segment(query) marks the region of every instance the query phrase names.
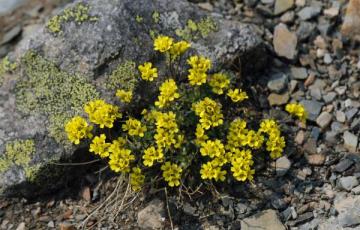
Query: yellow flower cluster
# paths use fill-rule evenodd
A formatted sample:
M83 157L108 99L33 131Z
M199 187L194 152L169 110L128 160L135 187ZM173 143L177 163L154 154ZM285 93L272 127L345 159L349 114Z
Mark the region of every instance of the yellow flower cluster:
M154 161L161 162L163 161L164 155L161 149L156 149L155 147L151 146L144 151L144 155L142 156L144 165L149 167L153 166L154 162Z
M201 148L200 147L200 152L202 156L208 156L213 159L212 160L202 165L200 172L202 179L213 179L216 181L224 181L225 179L226 171L222 170L222 166L228 162L228 155L225 151L225 148L221 141L217 139L213 140L209 140L205 142L203 142Z
M136 159L135 158L135 157L132 153L131 155L131 150L123 148L119 148L114 151L116 152L112 152L109 157L109 163L110 169L117 173L120 172L129 172L130 170L130 162Z
M243 91L240 89L231 89L229 90L228 91L227 96L229 96L233 102L241 102L245 100L246 99L248 99L248 97L247 93Z
M104 134L99 135L101 136L95 136L93 139L91 144L90 145L89 151L100 156L101 158L105 158L109 156L110 153L109 152L108 148L109 148L111 144L110 143L106 143L106 135Z
M77 145L79 144L81 139L88 138L92 138L93 134L92 136L91 132L93 128L93 127L88 124L85 119L79 116L76 116L71 119L71 120L67 122L65 126L65 130L70 141Z
M219 157L225 155L225 150L224 146L221 142L220 140L216 139L214 140L209 140L202 144L201 149L200 147L200 152L202 156L208 156L211 158Z
M121 90L117 90L116 95L121 101L121 102L126 103L127 103L131 102L132 98L133 95L131 91L127 91L123 90L119 89Z
M233 154L231 158L231 170L235 179L238 181L242 181L251 180L253 179L253 175L256 171L251 168L254 162L253 162L252 158L252 154L250 150L244 150L234 149Z
M167 36L159 35L154 41L154 50L158 51L163 53L171 49L171 48L173 44L173 39Z
M156 77L157 79L158 75L157 68L152 68L152 63L148 62L146 62L142 65L139 65L138 68L141 74L141 78L144 80L149 81L153 81Z
M303 105L298 103L290 103L286 105L285 110L292 115L298 117L300 121L304 122L305 124L307 117L307 113Z
M220 95L221 95L224 93L224 89L226 89L228 88L230 84L230 80L226 74L222 73L217 73L213 75L212 75L209 81L209 85L212 87L212 91L217 94Z
M136 136L143 137L145 132L147 131L147 129L145 125L142 125L141 121L138 120L133 118L129 118L122 126L123 131L127 131L130 136Z
M172 59L175 59L179 57L184 53L191 47L190 43L189 43L185 41L173 42L175 41L171 38L167 36L159 35L154 41L154 50L164 53L168 51Z
M193 104L192 108L196 115L200 117L199 123L200 122L202 128L206 130L210 129L210 127L216 127L223 124L223 115L221 112L221 104L207 97L202 100L198 102Z
M182 168L176 164L175 163L167 162L161 166L161 170L163 171L163 177L166 182L168 182L168 185L171 187L178 186L180 185L180 181L182 170Z
M180 97L180 95L177 91L178 88L175 81L172 79L168 79L160 86L159 91L160 89L160 94L158 97L158 101L155 102L155 105L161 108L165 107L169 102L171 102Z
M133 166L132 171L130 174L130 184L133 191L140 191L142 186L143 185L145 180L145 176L142 173L141 169L138 167L134 167Z
M227 142L226 149L230 151L234 151L234 149L245 146L247 143L247 135L248 131L246 128L247 124L246 121L238 118L233 121L230 124L227 137Z
M195 133L196 137L195 143L198 145L202 145L202 143L204 143L208 138L208 137L205 133L205 131L200 124L197 124L196 131Z
M227 178L225 178L226 172L225 170L222 170L221 166L220 166L213 162L215 161L210 161L201 166L200 175L201 173L201 178L205 180L205 179L209 179L209 180L213 179L216 181L223 181Z
M176 146L174 145L179 144L179 136L181 136L179 133L179 129L177 124L176 121L176 115L172 112L164 113L158 112L156 118L156 133L154 137L156 143L158 148L170 148L173 144L175 148Z
M93 100L95 101L91 101L85 105L84 110L88 115L91 122L98 125L102 128L106 127L108 128L112 128L115 120L122 117L118 107L107 103L103 100Z
M259 131L267 134L268 135L268 139L266 143L266 150L270 152L270 156L273 160L282 156L283 149L285 148L285 140L283 136L281 136L281 132L275 120L268 119L261 122Z
M211 67L211 60L202 56L192 56L187 60L188 64L192 67L189 69L189 73L188 77L190 85L198 85L198 86L203 84L206 83L207 74L206 73Z
M245 121L241 119L235 119L234 121L230 123L229 131L227 137L227 144L226 149L232 151L237 148L247 146L253 149L258 149L262 147L264 141L264 137L260 131L258 131L250 130L246 129L246 121Z
M189 43L185 41L180 41L175 43L174 43L170 49L170 54L174 59L180 56L184 53L191 47L190 43Z

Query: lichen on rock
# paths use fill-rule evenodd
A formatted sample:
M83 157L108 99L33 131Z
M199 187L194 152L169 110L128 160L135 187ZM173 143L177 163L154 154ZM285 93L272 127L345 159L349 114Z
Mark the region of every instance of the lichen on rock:
M47 28L54 34L63 32L62 31L62 27L64 23L71 21L75 21L79 25L86 21L94 21L98 20L98 17L89 15L90 8L88 4L83 3L79 3L74 6L75 7L65 9L60 15L56 15L52 18L51 18L47 24Z
M16 140L14 141L8 142L5 147L5 152L1 155L0 160L0 173L4 172L10 168L11 167L16 165L17 166L22 167L25 172L29 169L29 163L31 162L32 156L35 152L35 144L33 140Z
M114 90L121 89L128 91L133 91L136 86L138 79L136 75L137 73L136 67L136 63L128 60L123 63L117 66L117 67L111 74L108 78L106 83L106 87L110 90Z
M17 65L15 62L10 62L9 58L8 57L9 56L4 57L0 62L0 85L2 85L3 77L3 75L7 72L14 71L16 69Z
M209 33L217 31L218 27L216 22L210 17L205 17L200 20L200 21L196 22L190 19L187 21L187 25L182 29L178 29L176 30L176 34L183 39L189 41L195 41L202 38L206 38L209 34Z
M74 115L82 113L83 105L87 102L100 96L93 85L87 82L86 78L79 75L72 75L58 69L54 64L31 51L28 51L21 60L22 67L24 71L24 76L18 80L15 90L16 94L16 101L18 109L25 114L30 114L35 113L46 114L49 118L49 125L48 127L49 135L54 138L59 143L68 144L64 131L64 125L67 119Z

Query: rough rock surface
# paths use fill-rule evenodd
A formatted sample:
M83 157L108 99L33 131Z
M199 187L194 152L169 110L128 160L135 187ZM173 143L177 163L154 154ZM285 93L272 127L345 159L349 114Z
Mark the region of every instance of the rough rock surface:
M255 215L247 218L241 221L241 229L244 230L260 229L267 230L275 229L280 230L285 230L284 226L279 219L277 215L277 211L269 209Z
M191 40L193 49L213 60L214 70L228 66L246 56L241 62L247 68L252 63L261 63L258 57L263 56L261 41L251 26L209 15L192 4L185 1L174 1L166 0L144 1L120 0L101 2L91 0L86 3L89 7L89 16L94 20L77 23L73 21L62 22L59 33L50 32L48 28L43 28L27 41L23 42L10 57L20 63L19 77L6 76L0 90L0 167L0 187L5 189L23 182L30 178L35 178L39 169L45 167L49 161L56 161L63 156L70 156L75 148L67 143L63 130L64 122L71 116L81 113L82 104L88 100L100 96L110 101L113 96L110 92L123 83L125 88L136 79L136 70L135 66L146 61L152 61L161 69L164 60L158 60L155 52L152 48L152 34L176 35ZM26 154L23 161L16 161L10 153L13 149ZM198 24L198 31L191 31L187 26L189 19ZM78 1L66 7L72 9L77 7Z

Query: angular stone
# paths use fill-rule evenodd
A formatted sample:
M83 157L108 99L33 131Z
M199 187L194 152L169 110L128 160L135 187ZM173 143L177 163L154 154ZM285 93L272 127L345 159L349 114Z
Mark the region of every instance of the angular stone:
M322 127L322 129L327 127L330 123L332 119L332 115L329 113L325 111L321 113L316 120L316 122L319 126L321 129Z
M275 4L274 13L276 15L280 14L288 10L294 6L294 0L276 0Z
M341 173L343 172L353 165L354 162L346 158L347 159L342 160L334 167L333 171L336 172Z
M283 73L277 73L273 75L272 75L270 80L268 82L267 86L272 92L279 93L284 90L287 85L287 75Z
M323 100L326 102L324 103L328 103L332 102L336 97L338 95L334 92L330 92L328 93L324 95L323 96Z
M269 209L244 219L241 222L241 230L255 230L253 229L271 230L275 229L278 230L284 230L286 229L284 225L280 221L276 211L274 210Z
M293 78L294 79L301 80L305 80L308 76L308 74L306 68L300 67L292 67L291 70L291 75Z
M278 105L282 105L286 104L289 100L289 98L290 98L288 93L280 94L271 93L268 97L268 99L270 106Z
M276 172L277 176L284 176L290 168L291 167L291 163L289 159L285 156L281 157L276 160Z
M348 131L345 131L343 136L344 144L345 148L346 148L350 151L355 153L357 148L358 142L358 137L352 133Z
M309 164L312 165L318 166L323 165L326 159L325 155L323 154L306 154L305 156Z
M338 180L338 184L340 187L341 188L347 191L352 191L350 190L359 184L359 183L356 177L354 176L348 176L346 177L342 177Z
M164 203L160 200L159 199L155 199L150 202L145 208L138 212L137 217L137 222L139 226L143 229L163 229L164 227L165 221L164 223L166 213L165 211L165 207Z
M305 108L308 113L308 119L312 121L315 121L319 114L322 108L323 104L315 100L304 100L300 102Z
M159 33L179 38L185 37L191 40L192 52L211 58L213 65L213 72L233 65L233 61L241 59L246 62L243 67L253 69L264 57L262 41L251 25L246 25L236 21L225 20L220 17L212 16L206 11L199 9L195 4L180 0L175 2L170 0L136 1L130 0L97 1L95 0L83 1L77 0L64 8L76 8L80 2L89 5L89 16L98 18L94 21L87 21L83 23L65 22L61 24L61 33L57 34L51 33L47 27L35 32L33 36L21 42L15 52L9 55L12 60L22 60L19 64L19 77L5 78L4 83L0 90L0 128L6 138L0 141L0 157L3 158L6 145L17 143L24 144L27 139L31 144L25 153L29 153L31 159L22 166L9 161L7 167L0 170L0 188L12 193L11 186L18 185L16 192L24 195L33 196L38 189L31 190L28 183L23 183L32 176L44 173L49 176L49 171L55 167L48 162L70 158L78 146L73 146L68 142L64 129L65 121L70 117L81 113L83 104L87 101L100 96L111 104L116 102L113 94L116 87L137 85L137 70L136 66L146 61L151 61L160 71L165 68L165 63L153 49L152 33ZM188 24L188 19L202 24L201 32L189 34L184 29ZM149 91L137 90L136 93L143 94L149 99L156 89L149 87ZM59 186L60 181L52 177L50 186ZM35 183L48 189L52 188L44 183ZM111 77L111 73L118 73L116 80ZM138 23L136 16L145 19ZM158 12L159 17L154 17L153 12Z
M349 4L348 4L346 12L341 29L342 34L350 38L358 38L360 35L360 0L350 0Z
M342 123L346 121L346 116L344 112L340 111L336 111L336 117L337 121L342 122Z
M297 134L295 138L295 142L299 145L302 145L304 143L305 137L305 132L302 130L300 130Z
M308 6L310 7L305 7L297 13L297 14L301 20L308 20L320 14L321 12L321 7L315 6Z
M281 57L285 57L289 59L294 59L297 52L296 50L297 44L297 37L295 33L290 32L285 24L280 23L280 24L275 27L273 41L274 48L277 55Z

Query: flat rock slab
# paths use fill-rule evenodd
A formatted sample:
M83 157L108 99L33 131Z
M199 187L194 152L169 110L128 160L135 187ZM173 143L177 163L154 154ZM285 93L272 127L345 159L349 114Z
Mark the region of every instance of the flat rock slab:
M285 230L285 226L280 221L276 211L274 210L269 209L254 215L250 217L246 218L241 221L241 230L256 230L254 229L271 230L275 229L278 230Z
M33 179L37 180L40 168L49 175L47 171L49 162L72 156L76 148L67 142L63 127L66 120L75 115L81 114L83 104L89 100L100 97L114 103L114 92L117 87L134 87L135 93L152 94L134 80L138 79L136 66L146 61L152 61L161 71L164 67L164 62L153 49L153 37L162 34L174 37L178 40L185 39L190 41L193 49L189 53L197 53L209 57L213 62L213 71L224 69L236 63L241 63L244 68L256 68L256 64L260 64L264 56L262 41L252 26L214 16L186 1L157 0L151 1L141 1L125 0L103 1L90 0L84 3L88 9L87 16L92 19L81 23L70 20L60 23L58 33L52 32L45 26L28 39L22 42L14 53L9 58L17 61L19 67L17 76L6 76L0 90L0 188L11 193L16 192L22 195L35 195L26 187L12 191L11 187ZM65 8L72 10L76 9L81 1L76 1ZM190 29L191 22L197 24L197 30ZM18 151L25 155L11 154ZM47 186L40 180L40 185Z

